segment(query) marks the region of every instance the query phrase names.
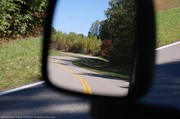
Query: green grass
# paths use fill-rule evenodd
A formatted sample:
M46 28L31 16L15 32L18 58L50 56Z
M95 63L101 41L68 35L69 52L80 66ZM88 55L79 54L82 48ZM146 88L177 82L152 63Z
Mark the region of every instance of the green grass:
M27 84L35 82L39 80L40 80L41 75L40 71L41 63L40 64L41 50L42 46L41 45L42 39L40 38L28 38L30 39L22 40L18 40L0 45L0 91L16 87Z
M157 12L157 47L163 46L168 44L173 43L177 41L180 41L180 8L173 8L175 9L164 10L166 11L161 11Z
M72 57L77 57L77 54L70 52L64 52L60 50L56 50L50 49L49 52L49 56L59 56Z
M73 57L73 55L68 54L64 52L64 54L62 51L56 50L51 49L50 51L49 49L49 55L52 56L66 56Z
M107 60L101 58L97 59L93 58L83 58L85 59L81 59L79 60L73 61L73 64L79 67L81 67L95 72L106 75L111 76L115 78L122 79L122 80L126 80L130 79L129 74L128 76L129 72L125 71L126 70L119 68L121 67L110 65Z
M49 55L52 56L62 56L62 53L60 51L54 50L49 50Z

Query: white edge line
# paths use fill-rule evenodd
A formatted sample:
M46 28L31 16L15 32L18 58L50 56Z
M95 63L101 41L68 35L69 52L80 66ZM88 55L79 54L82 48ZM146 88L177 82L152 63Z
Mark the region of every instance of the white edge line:
M180 41L167 45L157 48L156 50L160 50L166 48L179 44L180 44Z
M0 92L0 96L1 96L11 93L22 90L36 86L44 83L46 81L41 81L39 82L27 85L20 87L12 89L6 91Z

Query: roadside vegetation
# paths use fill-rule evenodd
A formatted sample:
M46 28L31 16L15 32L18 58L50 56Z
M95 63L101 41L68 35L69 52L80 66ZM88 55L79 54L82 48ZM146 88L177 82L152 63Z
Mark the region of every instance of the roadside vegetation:
M16 87L35 82L39 80L40 80L41 75L40 71L41 65L41 46L42 38L37 38L31 37L33 38L30 38L22 40L18 40L14 41L1 45L0 46L0 91L7 89Z
M0 91L28 84L39 81L41 76L40 67L41 69L41 62L40 64L41 58L41 48L42 48L41 44L42 40L43 26L45 19L46 11L46 7L48 3L48 0L29 0L31 1L23 0L0 0Z
M157 47L158 47L170 44L175 42L180 41L180 6L179 8L175 8L163 11L161 11L157 12Z
M154 0L156 12L157 30L157 47L158 47L170 44L175 42L180 41L180 19L180 1L178 0Z
M8 39L10 40L25 37L37 36L42 35L42 30L45 19L46 11L46 7L48 3L48 0L0 0L0 40L4 39Z
M93 36L87 37L82 34L77 34L73 32L71 32L68 34L60 32L56 32L52 35L51 42L51 49L64 51L66 52L70 52L86 54L90 54L97 55L100 51L101 44L101 40L99 39L95 36Z

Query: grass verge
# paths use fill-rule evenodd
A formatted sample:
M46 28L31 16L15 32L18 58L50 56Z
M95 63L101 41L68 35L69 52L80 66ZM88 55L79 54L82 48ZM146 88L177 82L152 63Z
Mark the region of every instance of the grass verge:
M79 67L81 67L95 72L106 75L111 76L115 78L121 79L124 80L128 80L130 78L128 74L129 74L128 72L123 69L119 68L121 67L110 65L107 60L101 58L97 59L93 58L83 58L85 59L81 59L79 60L73 61L73 64Z
M50 51L49 49L49 56L67 56L72 57L74 56L67 53L63 53L62 51L56 50L51 49Z
M62 53L60 51L54 50L49 50L49 55L52 56L62 56Z
M41 50L42 46L41 45L42 39L40 38L27 38L29 39L22 40L18 40L0 45L0 70L0 91L8 89L13 88L31 83L35 82L40 80L41 75L40 71L41 63L40 64Z
M170 44L175 42L180 41L180 8L173 8L175 9L164 10L166 11L161 11L157 12L157 17L156 15L157 19L157 47L158 47Z

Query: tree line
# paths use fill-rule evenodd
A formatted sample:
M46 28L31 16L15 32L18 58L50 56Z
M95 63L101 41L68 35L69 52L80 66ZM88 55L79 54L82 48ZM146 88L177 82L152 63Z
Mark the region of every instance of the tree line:
M99 53L101 49L101 44L102 44L101 40L96 37L97 36L92 36L88 37L83 35L84 34L77 34L73 32L71 32L68 34L61 32L54 32L53 34L52 32L51 43L51 48L57 50L61 50L67 52L81 53L86 54L99 55Z
M23 36L36 36L41 35L43 31L42 32L44 21L45 21L46 9L48 2L48 0L0 0L0 39L17 38Z

